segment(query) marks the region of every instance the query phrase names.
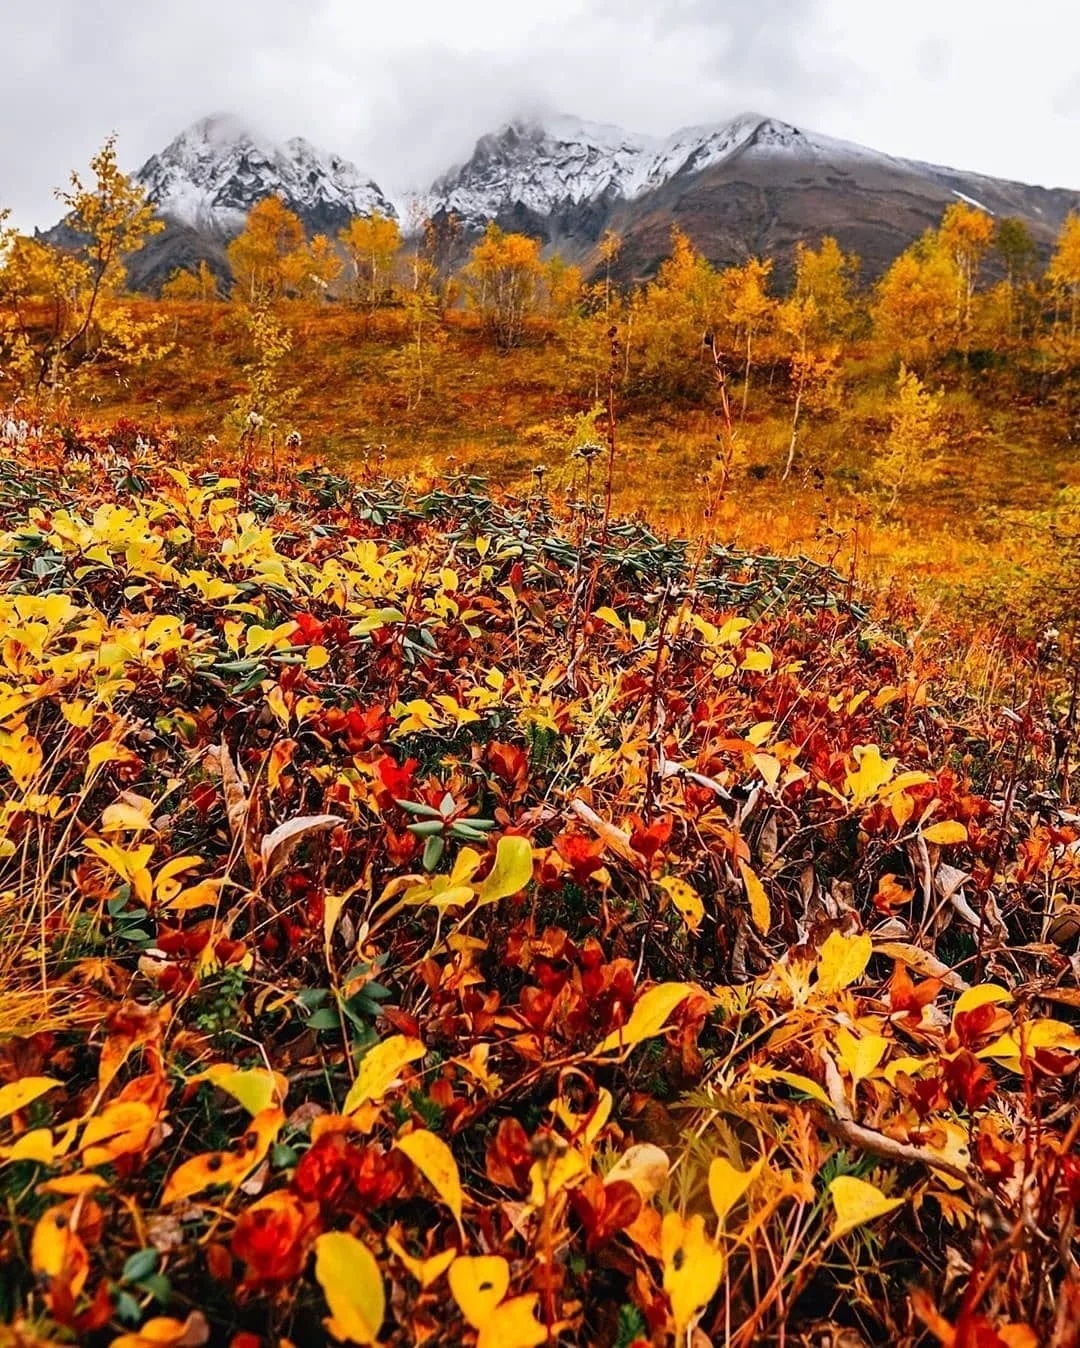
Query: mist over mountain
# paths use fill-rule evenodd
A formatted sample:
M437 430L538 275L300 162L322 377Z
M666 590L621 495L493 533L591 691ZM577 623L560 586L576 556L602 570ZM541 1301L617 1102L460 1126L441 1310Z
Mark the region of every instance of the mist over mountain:
M624 239L617 272L622 280L651 276L669 249L671 226L679 226L711 262L724 266L760 253L774 258L782 276L800 239L815 243L826 232L861 259L864 278L874 278L957 199L1025 222L1040 250L1046 253L1069 210L1080 205L1080 193L1013 182L892 156L753 112L718 123L683 128L664 138L561 115L516 119L479 139L469 159L442 172L430 187L397 204L356 165L299 137L277 143L228 113L205 117L184 130L133 174L167 226L130 264L130 281L136 288L156 290L176 267L192 267L204 258L223 279L228 275L225 248L257 201L277 195L311 232L334 235L350 218L378 213L397 218L459 219L465 245L491 222L541 238L548 248L589 269L595 245L606 228L616 229Z

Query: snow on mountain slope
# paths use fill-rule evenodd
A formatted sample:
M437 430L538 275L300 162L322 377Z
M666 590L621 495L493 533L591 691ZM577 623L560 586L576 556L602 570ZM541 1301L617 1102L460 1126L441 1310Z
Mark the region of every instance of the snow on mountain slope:
M503 211L520 205L540 215L583 202L616 199L631 200L658 188L678 175L699 173L742 154L781 156L818 163L873 162L899 167L902 162L860 146L803 131L787 123L748 112L721 124L686 127L661 140L563 116L533 121L517 120L478 141L471 159L436 180L425 203L429 210L458 213L467 227L477 228Z
M478 228L504 208L520 204L539 215L547 215L559 207L594 200L631 197L640 189L644 167L659 142L613 127L566 117L554 117L539 121L516 120L495 133L480 138L468 163L450 170L432 185L425 204L432 213L440 210L456 213L467 227Z
M176 137L165 149L151 157L134 176L163 217L198 230L230 234L242 229L247 213L258 200L277 194L312 229L338 228L354 216L380 212L387 215L397 214L376 183L364 178L355 165L337 155L321 151L299 136L279 145L229 115L216 115L199 120Z

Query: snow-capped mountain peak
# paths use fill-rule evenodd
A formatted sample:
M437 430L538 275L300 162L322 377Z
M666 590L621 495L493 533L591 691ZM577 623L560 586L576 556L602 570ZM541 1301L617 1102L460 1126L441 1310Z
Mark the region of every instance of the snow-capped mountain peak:
M479 227L503 208L518 205L543 216L563 206L633 195L638 190L642 165L657 144L652 138L567 116L554 116L542 119L517 119L479 140L470 159L442 176L432 187L428 204L432 210L453 211L469 227Z
M231 114L216 114L197 121L179 134L165 149L151 157L134 176L163 217L199 230L230 234L242 228L248 212L257 201L275 194L312 229L334 230L355 216L374 213L397 214L376 183L364 177L354 164L337 155L320 150L300 136L278 144Z
M429 209L458 213L467 227L477 227L505 211L521 207L542 216L582 203L633 199L658 188L679 175L696 174L743 154L784 156L803 161L888 160L872 151L803 131L793 125L750 111L720 123L685 127L662 139L565 116L515 120L479 140L470 160L439 178L430 190Z

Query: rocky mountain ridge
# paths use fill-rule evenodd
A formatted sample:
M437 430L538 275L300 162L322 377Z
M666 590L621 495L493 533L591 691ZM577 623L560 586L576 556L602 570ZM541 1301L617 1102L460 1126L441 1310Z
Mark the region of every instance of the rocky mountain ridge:
M758 253L775 257L782 277L801 238L813 242L828 232L861 258L865 277L877 276L904 247L939 220L947 204L961 199L989 212L1022 219L1045 254L1069 211L1080 207L1080 193L1016 183L909 160L812 132L768 116L747 112L720 123L683 128L666 137L647 136L566 116L515 120L479 139L469 159L440 175L427 191L413 196L411 214L461 220L464 246L491 222L538 236L545 245L589 269L602 231L614 227L624 238L617 274L625 280L649 277L667 253L673 224L683 229L710 260L724 266ZM176 266L191 267L204 259L226 280L226 247L257 200L277 194L310 231L334 235L351 217L377 212L397 218L395 203L381 187L340 154L319 150L301 137L276 143L231 115L219 114L196 121L134 173L167 227L130 261L129 278L136 288L156 290Z

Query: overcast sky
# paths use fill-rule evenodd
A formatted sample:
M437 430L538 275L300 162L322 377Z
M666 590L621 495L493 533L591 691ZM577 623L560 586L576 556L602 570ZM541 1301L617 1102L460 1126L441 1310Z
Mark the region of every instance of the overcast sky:
M20 227L51 224L58 213L51 193L115 129L123 165L135 168L184 126L208 112L232 111L274 136L300 135L353 159L391 193L425 185L448 165L466 158L477 136L522 112L558 111L658 134L752 109L892 153L1032 182L1080 189L1080 0L696 0L243 0L0 0L4 58L0 90L0 204L12 207Z

